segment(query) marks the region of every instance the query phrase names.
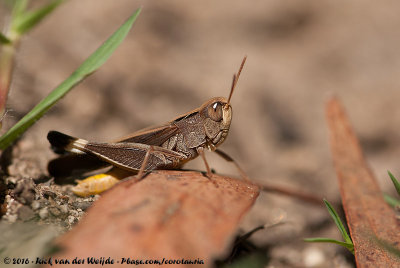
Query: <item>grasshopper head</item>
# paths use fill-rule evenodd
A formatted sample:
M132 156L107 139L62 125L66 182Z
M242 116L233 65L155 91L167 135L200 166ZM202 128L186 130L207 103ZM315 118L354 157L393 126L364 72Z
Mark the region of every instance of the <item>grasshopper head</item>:
M200 107L200 112L205 119L204 128L205 126L205 132L209 141L208 144L209 149L214 150L224 141L228 134L232 118L232 108L230 102L234 89L236 85L242 69L246 60L245 56L240 67L238 73L233 76L233 80L230 92L228 99L223 97L219 97L213 98L205 103Z
M224 97L216 97L204 103L200 109L200 112L204 118L204 124L205 132L209 141L208 144L210 149L214 149L224 141L228 133L230 127L232 116L232 107Z

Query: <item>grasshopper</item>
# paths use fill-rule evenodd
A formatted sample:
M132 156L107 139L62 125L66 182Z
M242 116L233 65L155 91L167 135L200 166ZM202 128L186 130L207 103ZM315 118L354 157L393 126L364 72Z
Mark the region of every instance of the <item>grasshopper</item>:
M77 138L55 131L50 131L47 137L55 152L68 152L73 153L53 160L49 164L49 173L55 176L68 172L72 169L96 169L110 165L129 172L137 172L137 180L141 179L145 173L157 169L176 169L181 167L187 162L201 155L207 169L207 177L211 179L212 173L204 154L205 148L216 152L225 159L234 163L243 177L248 178L232 158L217 148L227 138L232 118L232 109L230 101L247 57L244 57L238 71L234 76L228 99L221 97L215 97L207 101L198 108L177 117L166 124L137 131L130 135L116 141L105 143L93 142ZM94 181L94 177L88 177L86 181ZM110 178L105 176L108 182Z

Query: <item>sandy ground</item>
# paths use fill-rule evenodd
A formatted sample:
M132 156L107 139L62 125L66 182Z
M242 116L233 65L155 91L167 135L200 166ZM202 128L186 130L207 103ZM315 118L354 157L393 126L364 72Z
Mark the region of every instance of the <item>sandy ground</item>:
M378 178L383 191L393 192L386 170L400 175L398 161L400 139L397 133L400 117L398 106L399 91L400 43L398 10L400 3L392 0L381 5L375 1L261 1L170 1L163 3L156 1L108 1L72 0L65 3L23 40L19 54L3 132L13 124L65 78L138 7L143 6L142 12L128 37L104 66L70 93L24 135L18 148L18 156L41 169L39 173L45 174L47 161L54 157L46 138L47 132L53 129L95 141L111 140L147 126L161 124L200 105L210 97L228 95L232 77L244 55L249 56L232 100L234 115L229 137L221 148L235 158L252 178L271 183L293 187L316 193L333 202L339 202L339 193L329 151L329 139L324 118L324 104L329 96L336 95L341 98L360 138L368 160ZM273 194L262 194L257 203L242 224L242 230L249 230L261 224L271 223L283 215L287 224L256 233L251 240L257 245L268 249L271 267L308 266L313 263L321 267L350 264L344 259L343 251L336 246L304 244L301 239L305 237L327 236L339 239L339 234L331 223L321 201L321 207L311 206L293 199ZM237 176L236 169L210 152L207 156L212 166L217 172ZM204 171L202 160L195 160L186 167ZM3 8L0 12L2 19L6 13Z

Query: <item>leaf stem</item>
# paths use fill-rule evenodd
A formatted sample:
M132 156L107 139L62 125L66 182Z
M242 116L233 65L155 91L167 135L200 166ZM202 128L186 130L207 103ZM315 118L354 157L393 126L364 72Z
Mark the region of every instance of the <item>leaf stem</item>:
M6 106L8 94L10 88L13 71L14 67L15 57L18 45L19 45L20 35L13 33L10 29L7 36L11 43L4 43L0 48L0 130L2 126L2 121L4 117L6 110Z

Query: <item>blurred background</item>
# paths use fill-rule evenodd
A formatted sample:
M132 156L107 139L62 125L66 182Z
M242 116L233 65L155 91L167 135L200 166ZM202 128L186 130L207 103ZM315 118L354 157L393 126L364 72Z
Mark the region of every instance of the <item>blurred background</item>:
M384 191L393 192L386 170L391 170L397 177L400 173L398 162L400 140L397 132L400 121L399 96L400 76L400 30L399 1L390 1L380 4L375 1L233 1L139 1L125 0L113 1L71 0L66 2L22 40L8 105L9 109L2 132L10 127L64 79L141 5L143 10L128 37L101 69L83 82L54 107L24 135L20 143L21 156L39 165L45 173L47 161L54 157L46 138L48 130L56 130L94 141L107 141L123 136L141 128L164 123L183 113L196 108L211 97L228 95L232 78L245 54L248 58L232 100L233 120L228 138L220 148L232 156L253 179L303 190L318 194L332 202L339 202L339 192L329 150L329 140L323 107L330 96L335 95L341 99L361 140L366 156ZM349 265L338 246L305 244L301 238L319 236L339 238L339 233L332 224L322 202L320 207L312 206L284 196L263 193L259 198L251 213L245 218L241 228L245 231L261 225L275 222L277 218L284 217L286 224L256 233L251 240L258 246L268 248L273 264L308 265L309 256L322 260L317 264L324 268L327 263ZM218 173L239 176L234 167L211 153L207 153L209 163ZM192 169L205 170L200 158L185 166ZM2 18L8 14L2 5L0 12Z

